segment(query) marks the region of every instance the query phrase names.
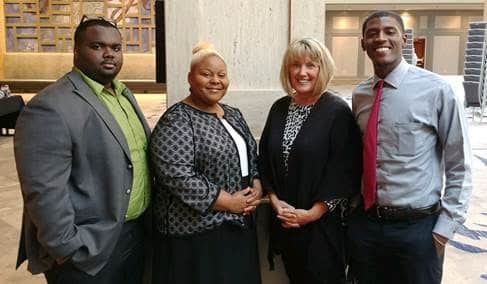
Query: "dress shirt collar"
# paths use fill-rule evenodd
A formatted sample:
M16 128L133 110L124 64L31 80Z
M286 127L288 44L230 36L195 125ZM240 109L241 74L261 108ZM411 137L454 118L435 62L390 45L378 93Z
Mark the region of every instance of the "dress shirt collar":
M409 64L406 62L404 58L402 58L401 62L388 74L384 80L384 81L387 85L397 89L405 77L407 73L409 68ZM378 81L382 79L378 77L378 76L374 74L373 79L373 86L376 86Z
M73 66L73 70L79 73L85 82L92 90L97 96L100 96L105 89L108 93L113 95L112 92L108 91L102 84L92 79L82 72L79 68ZM121 95L126 88L126 87L123 83L118 80L114 79L112 82L113 84L115 95Z

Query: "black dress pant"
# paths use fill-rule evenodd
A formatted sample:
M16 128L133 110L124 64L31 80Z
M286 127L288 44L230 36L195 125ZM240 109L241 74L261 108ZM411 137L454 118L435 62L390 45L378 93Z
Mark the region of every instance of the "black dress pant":
M136 221L130 221L124 224L119 238L112 254L106 265L94 276L88 274L78 269L69 261L60 265L56 264L49 270L44 273L48 284L138 284L142 282L142 275L144 268L144 243L143 245L144 235L143 224L140 219Z
M432 232L438 218L438 213L416 220L389 222L370 217L361 210L350 217L348 234L350 253L350 264L352 272L360 284L379 284L383 283L412 284L430 284L441 283L443 260L443 255L438 257L435 247Z
M286 273L289 279L289 284L340 284L345 283L345 267L343 255L338 252L338 248L333 243L331 239L331 230L324 231L318 223L313 223L298 229L282 229L279 240L280 252ZM342 244L344 237L343 233L341 236L337 241ZM331 223L333 222L330 218L326 220ZM340 227L337 231L342 232Z
M289 284L341 284L345 283L345 278L343 266L337 255L334 266L323 273L321 273L326 275L326 277L318 277L315 272L305 267L304 262L306 261L303 257L302 253L297 250L291 250L287 247L281 254L286 273L289 279Z

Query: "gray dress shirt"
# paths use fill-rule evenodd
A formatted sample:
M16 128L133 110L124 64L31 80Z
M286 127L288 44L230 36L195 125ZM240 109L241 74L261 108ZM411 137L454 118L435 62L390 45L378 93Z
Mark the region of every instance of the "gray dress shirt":
M378 205L421 207L429 206L441 200L442 210L433 232L451 239L455 231L464 221L472 188L471 181L471 152L467 127L462 107L458 101L450 85L438 75L408 64L404 60L386 77L379 109L377 151L377 201ZM381 79L374 75L360 84L353 92L352 105L353 112L363 134L376 91L376 83Z

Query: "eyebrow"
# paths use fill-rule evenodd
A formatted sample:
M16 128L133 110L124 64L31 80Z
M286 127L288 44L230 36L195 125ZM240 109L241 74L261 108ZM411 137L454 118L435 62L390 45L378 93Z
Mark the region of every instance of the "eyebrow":
M123 44L119 43L109 43L101 41L93 41L88 43L91 44L89 45L95 44L107 46L120 46Z
M395 26L386 26L382 28L384 30L395 30L399 31L401 29ZM375 27L371 27L373 28L367 28L365 29L365 33L369 32L370 31L376 31L381 30L381 28Z
M213 69L203 68L198 70L201 72L205 72L216 73L225 73L227 72L226 69L212 70Z

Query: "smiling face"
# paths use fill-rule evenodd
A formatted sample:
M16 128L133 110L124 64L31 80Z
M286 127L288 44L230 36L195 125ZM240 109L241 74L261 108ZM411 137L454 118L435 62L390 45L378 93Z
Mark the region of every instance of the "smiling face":
M80 40L75 47L74 52L74 65L79 69L87 76L92 79L107 87L111 84L112 80L117 76L122 66L123 62L122 45L121 36L117 29L113 27L97 26L91 26L86 28Z
M361 42L363 51L366 51L374 66L374 71L379 77L383 78L389 74L402 60L402 50L406 44L406 37L396 19L390 16L373 18L366 24L362 40Z
M320 71L319 64L311 60L309 56L295 58L289 64L289 77L292 88L296 91L296 95L301 96L313 96L318 77Z
M188 79L191 89L191 97L196 103L211 107L217 104L224 96L229 85L229 80L227 76L227 70L225 62L222 59L215 55L209 55L194 66L188 75Z

